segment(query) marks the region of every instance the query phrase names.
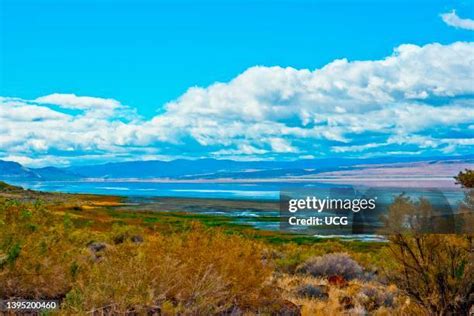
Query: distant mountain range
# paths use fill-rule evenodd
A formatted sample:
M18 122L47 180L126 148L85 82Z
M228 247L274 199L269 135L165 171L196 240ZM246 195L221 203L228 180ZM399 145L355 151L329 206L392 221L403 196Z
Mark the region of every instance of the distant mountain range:
M19 181L41 181L64 180L74 180L82 178L84 176L68 171L69 170L54 167L34 168L27 168L16 162L0 160L0 180L4 180L6 181L10 180Z
M209 159L161 161L136 161L61 168L54 167L34 168L28 168L16 162L0 160L0 180L17 182L24 181L71 181L89 179L136 179L140 180L159 179L193 180L198 179L271 179L300 178L365 176L370 177L406 176L425 177L453 176L460 170L467 168L474 168L474 156L450 158L442 157L418 158L403 158L397 157L362 159L319 159L288 161L242 161Z

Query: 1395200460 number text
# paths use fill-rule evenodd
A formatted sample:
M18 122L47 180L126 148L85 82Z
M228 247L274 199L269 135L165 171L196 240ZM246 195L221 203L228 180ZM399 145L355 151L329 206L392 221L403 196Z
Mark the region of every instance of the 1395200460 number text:
M59 302L55 300L39 300L17 299L13 299L11 300L0 300L0 311L32 311L49 310L53 310L59 308Z

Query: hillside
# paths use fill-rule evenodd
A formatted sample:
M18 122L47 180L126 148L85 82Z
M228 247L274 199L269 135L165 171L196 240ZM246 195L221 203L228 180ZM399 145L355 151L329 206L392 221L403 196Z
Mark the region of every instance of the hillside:
M24 190L21 187L15 186L10 185L2 181L0 181L0 192L21 192Z
M62 169L53 167L37 168L29 168L22 165L16 162L0 160L0 180L13 181L45 181L66 180L70 180L79 179L81 176Z

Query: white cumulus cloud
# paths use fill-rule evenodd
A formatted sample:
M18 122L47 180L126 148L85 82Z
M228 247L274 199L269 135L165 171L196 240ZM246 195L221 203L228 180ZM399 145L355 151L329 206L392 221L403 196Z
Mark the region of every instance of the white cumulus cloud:
M111 110L119 108L121 106L120 102L113 99L83 96L77 96L74 94L65 94L56 93L40 97L33 101L39 103L52 104L57 105L64 108L71 109L79 109L84 110L93 109L102 109Z
M455 10L451 10L453 11L447 13L441 14L441 18L447 25L462 29L473 30L474 30L474 20L466 18L461 18L457 15Z

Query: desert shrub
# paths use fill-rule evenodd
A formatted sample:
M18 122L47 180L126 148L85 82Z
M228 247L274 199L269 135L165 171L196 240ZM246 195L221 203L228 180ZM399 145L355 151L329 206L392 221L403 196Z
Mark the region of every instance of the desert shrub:
M278 286L287 290L287 296L292 302L301 307L301 315L308 315L322 316L327 315L378 315L382 316L395 315L423 315L425 314L417 312L421 309L415 309L409 304L409 300L402 296L394 285L385 285L375 281L368 281L356 279L353 280L343 287L335 286L323 279L301 274L286 274L278 277ZM323 293L321 299L316 295L321 292ZM327 292L327 296L323 294Z
M101 260L92 265L86 261L80 269L73 289L66 297L65 309L72 312L97 310L99 308L113 308L113 312L140 311L144 312L154 307L174 313L194 314L198 315L219 313L237 307L242 310L258 310L267 306L271 309L270 302L279 302L279 295L268 282L272 273L272 267L262 261L263 249L262 245L236 236L229 236L217 231L210 232L196 226L192 231L170 236L155 235L143 243L125 242L107 247Z
M467 314L469 307L469 296L474 289L474 253L472 249L472 239L470 235L426 234L420 233L416 228L416 222L408 232L403 224L406 220L407 216L411 216L410 221L418 219L422 216L415 216L430 208L428 201L414 202L404 196L396 197L394 202L390 207L387 216L387 220L390 224L389 244L387 248L387 258L391 258L393 262L385 272L389 281L394 283L409 297L429 314L445 315L450 314Z
M327 286L323 286L319 285L319 286L311 284L303 284L296 289L296 293L299 297L303 297L321 299L327 299L328 297L328 290Z
M472 189L466 192L464 200L461 204L460 209L461 217L461 221L464 225L463 232L470 234L469 238L470 238L471 247L472 247L472 243L474 231L474 170L467 169L463 172L459 172L458 176L455 177L456 183L461 185L462 187Z
M336 253L348 250L339 241L335 240L326 240L323 242L301 245L293 242L284 244L279 246L279 255L273 259L276 265L276 269L280 272L289 273L295 273L298 267L312 257L319 256L330 253Z
M474 188L474 170L466 169L464 171L460 171L456 177L455 178L457 184L459 184L464 187L469 188Z
M297 272L309 274L315 277L327 277L337 275L343 276L347 280L349 280L363 276L363 270L359 264L355 261L346 253L333 253L317 257L313 257L309 259L304 263L298 267Z
M370 312L378 309L381 307L386 307L390 308L393 307L395 301L396 293L395 291L391 291L386 288L379 288L372 286L366 285L361 288L359 293L357 296L358 300L365 309Z
M142 240L143 231L144 230L136 226L126 225L122 225L116 223L112 225L112 228L109 234L109 236L111 240L114 244L119 244L128 241L134 241L141 237Z
M396 263L386 273L390 281L395 283L399 288L427 311L434 314L444 315L450 313L462 313L468 309L469 299L469 294L474 288L473 282L474 278L474 261L467 236L443 235L407 235L398 234L390 236L389 255Z

